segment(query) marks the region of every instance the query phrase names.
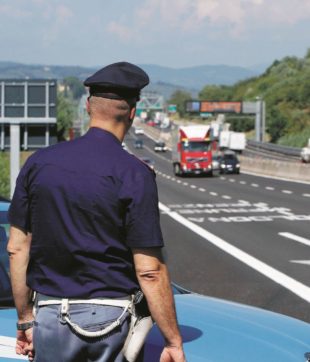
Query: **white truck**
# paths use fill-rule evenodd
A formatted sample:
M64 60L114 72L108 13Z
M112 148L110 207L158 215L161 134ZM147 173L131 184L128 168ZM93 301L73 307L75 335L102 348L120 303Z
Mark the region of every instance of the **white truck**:
M246 146L246 138L245 133L241 132L225 131L221 131L219 137L219 148L222 150L228 149L239 153L242 153Z

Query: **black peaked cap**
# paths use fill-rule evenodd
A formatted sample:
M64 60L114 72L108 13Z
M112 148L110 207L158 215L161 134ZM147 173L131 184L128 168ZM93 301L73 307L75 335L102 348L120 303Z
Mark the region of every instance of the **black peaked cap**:
M109 65L101 69L85 80L84 85L90 88L90 95L98 96L100 97L116 99L139 98L140 90L149 84L149 77L141 68L133 64L126 62L117 62Z

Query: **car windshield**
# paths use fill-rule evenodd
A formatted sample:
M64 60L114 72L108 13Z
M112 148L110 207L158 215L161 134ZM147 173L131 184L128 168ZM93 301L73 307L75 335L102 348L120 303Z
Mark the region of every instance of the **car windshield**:
M226 154L225 156L224 154L224 159L227 160L235 160L233 161L237 160L236 156L232 154Z
M9 260L8 255L6 250L7 246L8 237L9 229L9 225L7 219L7 211L0 210L0 215L0 307L11 306L13 305L12 293L10 284L9 275Z
M163 147L165 146L165 143L163 142L158 142L157 141L156 146Z
M184 151L199 152L203 152L210 151L211 149L211 142L207 141L194 141L188 142L190 141L185 141L183 142L182 143L182 147Z

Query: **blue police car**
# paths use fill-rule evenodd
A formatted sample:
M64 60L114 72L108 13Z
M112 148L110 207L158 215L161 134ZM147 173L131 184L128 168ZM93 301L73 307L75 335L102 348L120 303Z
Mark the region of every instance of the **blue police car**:
M310 361L310 324L282 315L252 307L191 293L177 286L174 286L175 297L179 324L184 343L184 348L188 362L200 362L204 361L221 362L300 362ZM19 356L15 355L16 314L13 304L9 278L9 266L6 248L8 232L7 211L9 206L9 202L0 202L0 361L14 361L27 360L26 356ZM164 341L155 325L147 338L144 356L144 362L158 362Z

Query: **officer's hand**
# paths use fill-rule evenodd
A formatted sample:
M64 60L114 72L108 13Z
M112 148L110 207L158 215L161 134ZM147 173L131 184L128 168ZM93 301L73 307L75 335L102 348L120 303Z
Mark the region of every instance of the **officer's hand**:
M18 355L22 354L23 355L28 355L28 360L32 361L34 357L34 352L32 339L33 333L33 328L31 328L24 331L17 331L17 337L15 350Z
M186 359L182 347L168 347L168 346L164 348L160 358L160 362L186 362Z

